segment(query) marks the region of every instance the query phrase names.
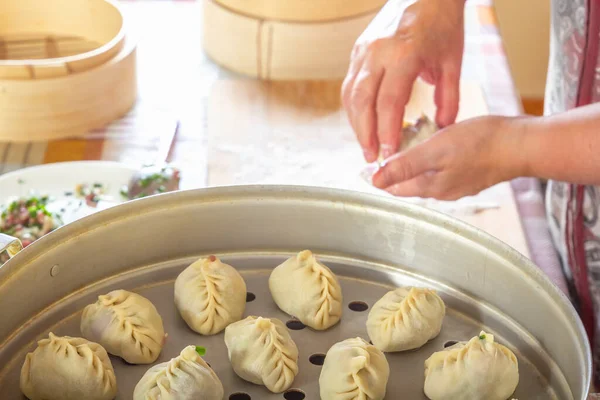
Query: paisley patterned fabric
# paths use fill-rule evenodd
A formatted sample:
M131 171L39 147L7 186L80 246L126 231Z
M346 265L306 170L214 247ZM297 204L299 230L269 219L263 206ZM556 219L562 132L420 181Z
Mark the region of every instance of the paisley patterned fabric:
M583 321L593 349L595 378L596 385L600 385L600 222L599 218L600 202L600 187L584 186L560 182L549 182L546 198L549 224L553 239L561 258L565 275L571 286L573 298ZM554 0L552 6L552 25L550 46L550 58L546 96L546 115L562 112L577 107L600 101L600 53L598 49L600 41L600 2L595 0Z
M548 73L548 81L546 93L546 113L550 114L571 109L577 105L577 97L582 70L586 41L587 0L555 0L552 7L550 47L550 59Z

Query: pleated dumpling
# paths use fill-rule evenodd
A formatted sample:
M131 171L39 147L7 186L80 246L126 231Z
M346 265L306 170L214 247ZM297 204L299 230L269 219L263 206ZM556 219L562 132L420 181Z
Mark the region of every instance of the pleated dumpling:
M353 400L357 399L370 400L381 400L385 398L387 384L390 372L389 365L384 354L378 349L361 338L353 338L334 344L327 353L319 379L320 393L321 400Z
M87 339L101 344L109 353L120 357L132 364L148 364L154 362L159 356L164 342L165 334L162 319L155 307L149 300L142 296L125 290L116 290L104 295L99 296L96 302L87 306L83 312L80 325L82 335Z
M183 271L177 278L175 284L175 303L182 317L191 329L203 335L211 335L219 333L230 324L241 319L246 305L246 285L244 280L237 270L229 265L222 263L215 255L196 261Z
M212 369L201 357L195 346L188 346L181 351L179 356L168 361L151 367L143 376L134 389L133 400L222 400L224 396L224 388L218 377Z
M273 270L269 279L269 287L274 301L281 310L297 318L304 324L316 330L325 330L339 322L342 314L342 290L337 278L328 267L318 261L310 250L305 250L290 258Z
M112 364L105 349L100 345L82 338L70 337L59 337L50 332L48 339L39 340L37 349L27 355L20 376L20 387L24 395L31 400L110 400L115 398L117 391L116 379Z
M266 386L271 392L280 393L290 388L298 372L298 349L291 337L286 327L280 320L273 318L272 319L250 316L243 320L229 325L225 331L225 343L228 349L229 358L236 374L245 380L256 384Z
M402 287L387 293L373 305L367 320L367 332L373 344L379 349L385 352L391 352L402 351L419 348L439 334L445 314L445 306L443 300L431 289L411 287Z
M435 353L425 361L425 378L424 391L427 397L432 400L469 400L473 399L502 400L508 399L515 390L519 381L518 362L514 353L504 346L494 342L494 335L481 332L479 336L474 337L468 342L460 342L446 349Z

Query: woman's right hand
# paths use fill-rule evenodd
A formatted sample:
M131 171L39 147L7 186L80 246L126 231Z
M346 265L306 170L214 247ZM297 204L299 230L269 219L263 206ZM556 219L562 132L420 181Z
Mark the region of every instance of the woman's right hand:
M409 100L414 81L418 77L435 86L436 122L441 128L455 122L458 110L460 74L464 44L464 0L418 0L406 8L399 21L390 32L383 32L372 37L363 34L353 49L350 67L342 88L343 103L368 163L375 161L380 153L386 158L397 152L400 145L405 106ZM381 12L386 14L394 7L389 3ZM390 0L399 7L408 0Z

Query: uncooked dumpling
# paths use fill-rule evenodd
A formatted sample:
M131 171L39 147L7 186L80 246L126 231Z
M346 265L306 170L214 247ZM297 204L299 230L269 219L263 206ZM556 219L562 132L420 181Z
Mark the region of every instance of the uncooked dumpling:
M230 324L241 319L246 305L246 285L241 275L232 266L222 263L215 255L196 261L183 271L177 278L175 284L175 303L182 317L191 329L203 335L211 335L219 333Z
M381 400L385 398L387 384L390 372L388 363L383 353L375 347L361 338L355 338L342 341L331 347L327 353L322 369L319 380L321 400Z
M82 335L87 339L101 344L109 353L120 357L132 364L146 364L154 362L158 357L162 349L165 335L162 320L155 307L149 300L140 295L124 290L116 290L104 295L99 296L97 302L89 305L84 309L80 326Z
M429 289L412 287L402 287L387 293L373 305L367 320L367 330L372 343L379 349L385 352L394 352L419 348L439 334L445 314L445 304L435 291Z
M514 353L504 346L494 342L494 336L481 331L479 336L473 338L468 342L460 342L442 351L434 353L425 363L425 380L424 391L427 397L432 400L506 400L513 394L519 382L518 361Z
M340 320L342 313L342 291L337 278L328 267L317 261L315 257L309 250L305 250L290 258L273 270L269 279L269 286L273 299L281 310L297 318L304 324L316 330L324 330L334 325Z
M205 362L197 351L195 346L187 346L178 357L152 367L145 373L134 389L133 400L222 400L224 395L224 389L221 382L209 365Z
M406 123L403 128L402 135L401 151L404 151L414 147L424 142L433 136L439 129L437 125L430 119L426 115L422 115L415 123Z
M272 319L250 316L243 320L229 325L225 331L225 343L228 349L229 358L236 374L245 380L256 384L266 386L271 392L280 393L290 388L298 372L298 349L291 337L286 327L280 320L273 318Z
M21 371L20 382L20 387L25 396L31 400L111 400L116 396L117 390L116 380L113 368L107 353L102 346L82 338L68 337L57 337L51 332L48 339L39 340L37 349L27 355Z

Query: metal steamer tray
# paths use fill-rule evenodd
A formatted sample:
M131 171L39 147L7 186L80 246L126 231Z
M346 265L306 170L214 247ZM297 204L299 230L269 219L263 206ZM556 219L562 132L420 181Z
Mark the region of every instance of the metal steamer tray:
M417 351L386 354L391 370L386 399L423 399L424 361L450 341L467 340L485 330L496 335L497 340L515 351L519 361L520 381L514 397L523 400L546 399L586 399L591 381L591 353L582 324L567 298L526 258L494 238L470 226L439 213L391 199L346 191L288 186L239 186L171 193L126 203L67 225L26 248L0 268L0 400L24 399L19 388L19 374L26 353L51 331L58 335L80 336L79 323L82 309L99 295L120 288L137 292L153 301L163 319L169 337L157 363L169 360L190 344L207 347L206 359L223 382L226 400L319 399L318 380L324 355L334 343L357 335L368 340L365 324L369 308L387 291L401 285L417 285L438 289L448 308L440 335ZM266 388L245 382L232 372L222 334L206 337L190 331L174 307L174 278L198 257L216 254L241 272L248 286L246 315L276 317L287 323L300 350L299 373L290 392L272 395ZM267 288L270 271L286 258L301 250L310 249L340 277L344 300L342 323L324 332L312 331L277 309ZM117 377L118 399L132 399L133 389L150 365L130 365L111 355Z

